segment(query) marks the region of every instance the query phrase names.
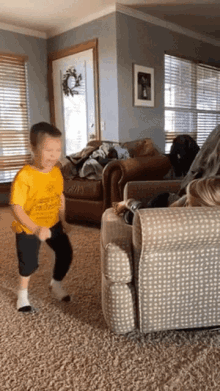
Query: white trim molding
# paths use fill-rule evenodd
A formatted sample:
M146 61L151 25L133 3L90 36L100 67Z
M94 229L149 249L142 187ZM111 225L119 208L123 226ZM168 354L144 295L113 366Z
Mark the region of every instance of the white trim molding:
M167 29L174 32L185 35L194 39L197 39L204 42L211 44L215 46L220 46L220 42L216 40L203 35L192 31L186 28L184 28L171 22L168 22L155 17L125 6L117 3L116 6L116 11L120 12L124 14L147 22Z
M22 27L15 26L10 24L0 23L0 30L7 30L7 31L19 33L24 35L33 36L39 38L47 39L47 34L44 32L42 32L26 28Z
M61 34L70 30L74 28L80 27L82 25L93 21L100 18L108 15L114 12L116 12L116 5L112 5L105 8L100 11L97 12L89 15L82 19L78 19L77 22L73 22L69 24L64 24L64 26L60 27L51 28L47 35L49 39L50 38L51 38Z
M43 32L30 29L26 28L3 23L0 23L0 29L32 36L45 39L54 37L70 30L78 27L82 25L103 17L115 12L119 12L121 13L152 24L165 28L169 30L212 45L220 47L220 42L214 39L201 34L197 33L173 23L165 21L145 13L136 10L132 8L122 4L116 3L90 15L82 19L78 19L77 22L73 22L69 24L63 24L60 28L59 26L55 27Z

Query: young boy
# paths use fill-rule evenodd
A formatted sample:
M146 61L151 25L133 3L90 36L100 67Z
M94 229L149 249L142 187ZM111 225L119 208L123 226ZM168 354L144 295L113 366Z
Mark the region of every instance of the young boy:
M61 282L68 271L72 260L73 251L68 237L65 231L71 229L65 221L65 200L63 192L63 179L61 171L56 165L61 155L61 133L56 127L44 122L33 125L30 132L30 139L31 149L33 153L33 164L27 164L18 172L12 184L10 202L15 219L12 224L12 228L16 235L16 243L19 266L19 273L20 277L17 304L17 310L23 312L33 312L34 310L29 301L28 294L28 286L30 277L38 267L38 257L41 241L45 241L55 251L55 264L50 287L53 293L58 300L70 301L70 297L61 286Z

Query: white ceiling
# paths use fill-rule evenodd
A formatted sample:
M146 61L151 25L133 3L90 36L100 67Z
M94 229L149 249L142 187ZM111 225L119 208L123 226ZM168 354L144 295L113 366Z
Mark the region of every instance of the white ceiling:
M16 30L16 28L27 33L32 31L43 37L50 37L61 33L114 11L119 8L124 9L123 6L129 7L129 12L135 12L138 16L143 15L158 18L164 22L170 22L183 28L187 28L194 32L215 40L220 42L220 0L117 0L83 0L19 0L2 0L0 4L0 29Z

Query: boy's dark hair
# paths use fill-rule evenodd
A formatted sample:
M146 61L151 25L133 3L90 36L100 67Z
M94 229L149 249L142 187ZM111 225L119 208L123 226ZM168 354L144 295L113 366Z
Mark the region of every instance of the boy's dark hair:
M59 129L52 125L46 122L41 122L32 126L30 132L30 142L31 146L35 148L40 144L42 140L45 135L48 135L52 137L58 138L62 136L62 134Z

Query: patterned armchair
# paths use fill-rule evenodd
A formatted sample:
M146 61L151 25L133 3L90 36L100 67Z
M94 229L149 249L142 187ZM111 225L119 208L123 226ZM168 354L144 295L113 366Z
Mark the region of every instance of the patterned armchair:
M114 333L124 334L137 328L143 333L162 330L194 328L220 325L220 208L203 208L195 207L193 208L169 208L143 209L136 211L133 226L126 225L121 217L115 215L112 208L107 209L102 216L101 235L102 285L102 303L103 313L107 324ZM160 191L167 191L171 185L177 191L181 185L178 181L156 182L138 182L139 191L142 183L144 189L149 185L151 189L160 187ZM126 184L125 197L135 193L135 182ZM131 184L131 193L128 189Z

